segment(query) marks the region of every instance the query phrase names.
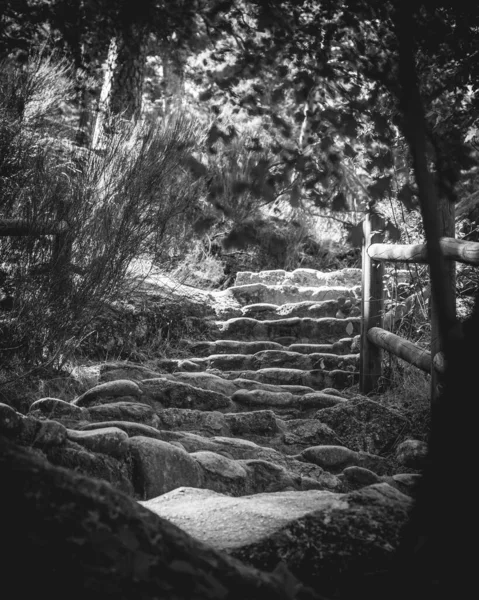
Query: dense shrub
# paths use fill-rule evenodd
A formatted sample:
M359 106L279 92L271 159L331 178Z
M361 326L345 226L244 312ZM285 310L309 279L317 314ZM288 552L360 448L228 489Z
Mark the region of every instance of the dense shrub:
M69 101L73 88L66 62L36 57L21 68L4 62L0 68L0 219L23 219L31 232L61 223L65 230L61 236L0 237L0 283L2 287L4 316L0 324L2 335L0 351L4 356L18 354L29 363L61 362L89 332L89 327L103 306L127 293L128 269L131 261L147 254L158 261L183 245L191 237L190 224L194 220L196 203L204 183L183 166L197 146L199 127L185 116L168 119L155 126L131 125L118 118L111 121L100 148L94 151L75 146Z

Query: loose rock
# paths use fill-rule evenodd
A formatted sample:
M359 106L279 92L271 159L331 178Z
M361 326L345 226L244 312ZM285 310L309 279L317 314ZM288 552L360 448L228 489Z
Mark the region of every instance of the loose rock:
M95 422L104 421L128 421L135 422L155 427L159 425L160 419L152 408L147 405L138 403L122 402L116 402L116 403L94 406L87 410L91 420Z
M167 442L139 436L129 439L128 443L133 460L133 482L136 493L143 499L152 498L182 486L201 487L201 471L197 462L185 451Z
M411 469L422 470L425 466L428 454L428 447L427 443L418 440L408 439L399 444L396 450L396 458L399 463Z
M0 434L2 434L10 436L14 436L20 432L22 425L22 415L18 413L11 407L3 403L0 403Z
M93 452L98 452L116 457L120 457L124 456L128 448L127 444L128 434L116 427L104 427L106 428L97 429L90 431L81 431L67 430L68 438Z
M231 400L223 394L214 391L201 389L181 382L163 378L156 378L142 381L141 386L145 399L154 403L159 403L165 408L176 408L202 410L208 411L213 410L218 410L231 408Z
M399 435L403 433L408 425L407 419L398 412L383 406L379 403L364 397L358 396L336 406L319 410L314 417L332 428L343 441L344 445L354 450L362 450L375 454L382 454L392 447Z
M98 385L84 393L80 397L73 401L74 405L82 407L88 407L92 405L96 402L101 402L109 399L123 397L130 397L138 399L142 393L137 384L129 380L115 380Z

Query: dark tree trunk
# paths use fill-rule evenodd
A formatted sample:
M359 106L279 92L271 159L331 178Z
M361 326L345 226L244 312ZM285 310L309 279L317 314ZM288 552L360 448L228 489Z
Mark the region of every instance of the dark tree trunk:
M142 93L145 69L148 38L148 31L146 27L134 24L118 33L111 39L105 69L104 79L92 139L92 147L96 148L109 115L119 115L128 120L137 121L141 116Z
M402 107L406 134L412 155L426 237L432 287L441 339L444 345L446 364L443 389L433 407L428 462L418 493L417 500L400 549L395 598L421 599L441 597L456 598L467 597L469 589L476 587L476 574L475 532L477 528L477 510L472 473L476 467L475 431L477 407L477 341L479 334L479 294L472 317L461 328L455 314L455 299L450 276L440 246L442 227L439 197L428 168L426 137L426 124L415 67L415 59L411 36L413 29L413 9L409 4L399 2L396 17L396 26L399 45L399 73L402 92Z

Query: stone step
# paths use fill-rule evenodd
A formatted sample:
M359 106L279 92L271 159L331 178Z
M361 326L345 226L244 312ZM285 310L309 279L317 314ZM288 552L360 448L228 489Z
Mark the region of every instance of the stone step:
M343 338L331 344L292 344L287 347L275 342L260 341L244 342L246 341L231 340L203 341L200 342L185 340L181 341L183 347L194 356L199 357L206 357L211 355L224 354L240 354L247 355L256 353L265 350L283 350L305 354L318 353L341 354L349 354L354 353L353 349L355 338ZM359 352L359 347L355 348Z
M240 389L232 396L232 400L237 411L272 410L279 417L285 420L301 418L313 418L317 411L322 409L331 407L342 403L346 403L349 401L340 395L335 395L341 393L334 390L327 390L330 392L334 391L335 394L319 391L313 392L299 396L294 395L288 392L273 392L261 390L250 390Z
M256 283L262 283L268 285L283 285L285 284L312 287L342 285L352 286L361 284L362 271L358 268L347 268L330 272L323 272L312 269L300 268L290 272L283 270L270 270L258 272L238 272L236 276L236 285L244 285Z
M321 369L330 370L334 369L351 370L357 370L359 363L359 355L355 354L345 355L338 355L330 353L318 353L304 354L281 350L265 350L252 355L234 354L221 354L213 355L203 358L192 358L189 362L193 363L193 367L199 366L201 370L215 369L228 371L235 370L256 370L270 367L291 368L303 370L312 370Z
M216 374L204 372L196 372L194 373L182 372L180 373L166 374L161 377L178 382L188 384L197 388L221 393L231 397L237 390L259 390L272 393L289 393L295 396L300 396L311 393L314 391L311 387L302 385L275 385L243 378L231 379Z
M352 386L358 383L359 379L359 373L357 372L338 370L325 371L321 370L307 370L280 368L265 368L255 371L251 370L239 371L223 371L223 377L234 380L239 378L277 385L298 385L310 387L314 390L321 390L325 388L344 389Z
M284 342L295 343L333 343L341 338L354 336L359 334L361 321L360 317L352 317L344 319L326 318L321 319L301 318L295 318L259 321L251 318L242 317L216 322L216 329L211 330L211 335L218 339L236 339L248 341L259 340L267 340L288 345Z
M263 382L239 377L239 378L231 380L234 382L238 389L247 390L262 390L274 392L289 392L294 395L299 396L314 392L313 388L300 384L270 384Z
M356 316L360 315L359 299L353 298L349 298L341 297L337 300L327 300L322 302L306 301L295 303L290 303L281 305L262 303L247 305L241 309L241 316L265 320L273 320L294 317L300 317L323 318L327 317L342 318L349 316Z
M156 420L154 413L158 408L191 409L196 411L237 412L254 409L271 409L278 415L285 419L300 418L313 415L317 410L330 407L347 401L343 394L334 389L325 388L322 392L315 391L310 387L292 382L288 385L270 385L250 379L225 379L209 373L191 373L189 378L185 372L142 380L137 383L126 380L114 380L99 384L69 404L65 402L48 399L38 401L32 405L32 410L47 415L55 408L61 417L72 417L72 411L76 411L78 420L138 420L152 424ZM124 396L125 388L134 388L135 395Z
M329 300L336 300L340 297L358 300L361 294L361 286L355 286L350 287L337 285L333 286L309 287L290 285L268 285L261 283L255 283L244 285L236 285L227 289L228 293L243 307L251 304L266 303L278 305L306 301L322 302Z
M361 285L362 275L362 270L359 268L347 268L335 271L327 272L323 272L312 269L300 268L290 272L283 270L270 270L258 272L238 272L236 276L235 285L247 285L257 283L261 283L267 285L294 285L308 287L333 286L338 285L352 286ZM410 282L411 274L408 269L399 269L392 267L386 270L386 277L391 281L397 282L398 284Z
M356 338L342 338L339 340L330 344L299 344L295 343L283 348L286 350L303 354L321 353L338 354L336 355L353 354L359 351L359 346L356 342Z
M298 419L284 420L276 416L273 410L258 410L243 412L222 413L215 411L202 411L191 409L166 408L156 410L159 421L158 429L179 432L187 431L209 438L213 436L221 436L251 441L266 447L275 448L286 455L294 455L309 447L319 445L341 445L341 440L333 430L316 419Z
M226 379L210 373L179 373L146 379L136 383L126 380L113 380L97 385L71 404L63 403L71 410L82 411L79 405L93 406L90 417L96 420L117 419L120 415L137 417L149 421L154 420L151 410L159 406L180 409L192 408L202 411L234 412L255 409L272 409L280 418L288 419L311 416L319 409L330 407L347 400L342 394L334 389L325 388L322 392L315 391L310 387L291 381L291 371L288 375L290 384L282 385L274 385L255 380L242 378ZM128 398L122 394L125 386L134 387L137 394ZM325 382L326 386L331 380L330 376ZM85 419L86 415L81 415L77 418ZM51 407L46 405L47 414Z
M215 354L255 354L260 351L267 350L282 350L285 348L280 344L268 341L259 341L247 342L235 340L197 341L181 340L181 344L194 356L207 356Z
M103 389L106 383L119 382L125 383L125 378L130 377L142 385L147 381L158 379L170 380L189 385L202 390L207 390L230 397L238 390L261 390L274 393L290 393L296 396L312 393L314 390L310 387L302 385L274 385L248 379L239 378L235 379L227 378L211 372L176 372L172 374L165 374L153 373L147 369L135 376L135 368L129 369L127 364L124 368L105 370L94 389ZM121 398L125 397L120 387L118 391ZM141 396L141 390L138 386L137 397ZM132 381L126 380L127 385ZM79 410L75 405L75 410ZM90 389L89 394L93 393Z

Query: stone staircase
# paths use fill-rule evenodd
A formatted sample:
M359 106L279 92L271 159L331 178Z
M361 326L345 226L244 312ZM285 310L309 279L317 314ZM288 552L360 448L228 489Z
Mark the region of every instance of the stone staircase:
M281 386L302 386L314 391L330 388L343 389L357 383L358 375L359 348L355 337L360 333L360 269L347 269L330 273L323 273L309 269L298 269L290 273L280 270L256 273L238 272L236 284L227 291L239 304L235 311L241 315L213 323L211 329L212 341L184 343L192 357L187 361L164 361L161 366L172 371L205 371L229 380L244 379L282 387L275 392L292 390Z
M314 513L324 524L336 519L336 537L324 544L338 545L342 535L349 535L356 518L359 537L349 550L352 558L364 532L377 565L378 556L388 556L416 489L425 448L420 442L404 441L410 425L404 415L350 389L358 382L360 316L360 269L323 273L306 268L290 272L238 273L235 287L216 293L216 317L209 322L210 340L182 342L187 358L161 359L147 366L125 362L101 364L89 369L91 389L69 402L55 398L42 398L33 403L27 416L19 415L11 407L0 405L0 431L5 431L19 443L36 448L53 464L103 479L199 539L264 569L264 552L274 564L287 554L277 545L263 546L286 526ZM223 510L233 511L223 529L209 528L208 519L218 518ZM261 504L261 535L253 516ZM246 551L261 538L260 553ZM245 504L231 504L231 498L245 498ZM233 548L228 546L231 535L236 541ZM248 523L242 521L241 514L249 514ZM320 548L310 560L319 560ZM338 511L332 517L331 501ZM307 584L316 581L305 575Z

